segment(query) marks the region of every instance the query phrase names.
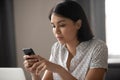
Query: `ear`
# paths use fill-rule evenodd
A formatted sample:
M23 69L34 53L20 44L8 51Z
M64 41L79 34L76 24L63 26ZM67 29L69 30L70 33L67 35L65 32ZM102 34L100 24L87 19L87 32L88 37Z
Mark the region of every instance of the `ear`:
M80 29L82 24L82 20L79 19L76 23L76 28L79 29Z

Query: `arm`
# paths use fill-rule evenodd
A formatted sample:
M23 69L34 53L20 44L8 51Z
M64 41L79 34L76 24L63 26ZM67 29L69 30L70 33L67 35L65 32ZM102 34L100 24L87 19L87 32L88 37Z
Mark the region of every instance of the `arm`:
M78 80L73 76L67 71L62 67L60 65L57 70L57 73L61 76L62 80Z
M58 73L61 77L63 80L76 80L75 77L74 77L67 71L61 66L57 64L55 64L45 59L38 55L33 55L31 56L25 56L25 60L24 65L26 69L27 70L31 73L32 77L32 80L40 80L40 76L41 72L45 71L46 70L47 70L44 75L42 79L43 80L53 80L53 79L52 75L53 77L52 72ZM32 62L32 66L29 66L29 64L31 64ZM36 61L37 59L37 63Z
M46 70L42 79L43 80L53 80L53 76L52 72L53 72L57 73L61 76L62 80L78 80L74 77L67 71L62 67L59 65L52 63L48 61L46 63L46 60L44 66L46 66L46 69L48 70Z
M33 74L31 73L32 80L41 80L40 76L35 74Z
M104 80L104 76L106 71L106 69L102 68L93 68L95 69L90 69L87 74L85 80Z
M104 80L104 76L107 70L108 64L107 62L108 58L108 50L106 44L100 41L101 42L97 43L95 47L96 47L92 56L91 63L90 62L90 67L86 75L86 76L85 80Z
M42 80L53 80L53 76L51 71L46 70L43 76Z
M87 74L85 80L103 80L104 78L104 74L105 76L106 69L102 68L93 68L95 69L90 69ZM58 65L57 65L55 69L54 67L54 72L58 73L61 77L62 79L63 80L78 80L67 71L62 67ZM45 75L44 75L42 80L53 80L52 73L53 72L47 71L45 73Z

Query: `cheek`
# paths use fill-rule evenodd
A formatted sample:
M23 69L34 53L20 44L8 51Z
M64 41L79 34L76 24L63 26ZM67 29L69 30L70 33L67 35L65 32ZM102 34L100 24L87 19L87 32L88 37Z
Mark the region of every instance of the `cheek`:
M52 31L55 36L55 31L53 27Z
M70 28L72 29L66 29L68 30L64 31L64 36L65 34L66 38L75 38L77 34L77 30L74 28Z
M76 34L77 30L75 27L76 26L71 26L73 27L69 28L69 33L72 35Z

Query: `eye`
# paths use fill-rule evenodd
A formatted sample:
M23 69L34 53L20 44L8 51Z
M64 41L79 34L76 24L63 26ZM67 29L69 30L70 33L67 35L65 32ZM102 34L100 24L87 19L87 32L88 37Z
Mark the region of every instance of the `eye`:
M55 28L54 24L52 27Z
M59 24L60 27L65 27L67 25L65 24Z
M55 25L53 24L50 25L54 28L55 28Z

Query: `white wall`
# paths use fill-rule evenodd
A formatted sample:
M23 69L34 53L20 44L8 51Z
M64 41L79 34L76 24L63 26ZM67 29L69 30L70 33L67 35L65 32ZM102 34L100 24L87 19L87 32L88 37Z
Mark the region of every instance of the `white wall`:
M14 0L14 7L15 23L16 46L17 49L16 49L18 61L18 67L23 67L23 55L22 48L30 47L33 48L36 54L40 54L41 56L46 58L47 59L49 58L50 52L51 47L54 42L56 41L52 33L52 28L50 24L50 22L48 18L48 14L50 10L55 4L56 3L60 1L61 0ZM25 71L26 76L28 80L30 80L30 75Z

